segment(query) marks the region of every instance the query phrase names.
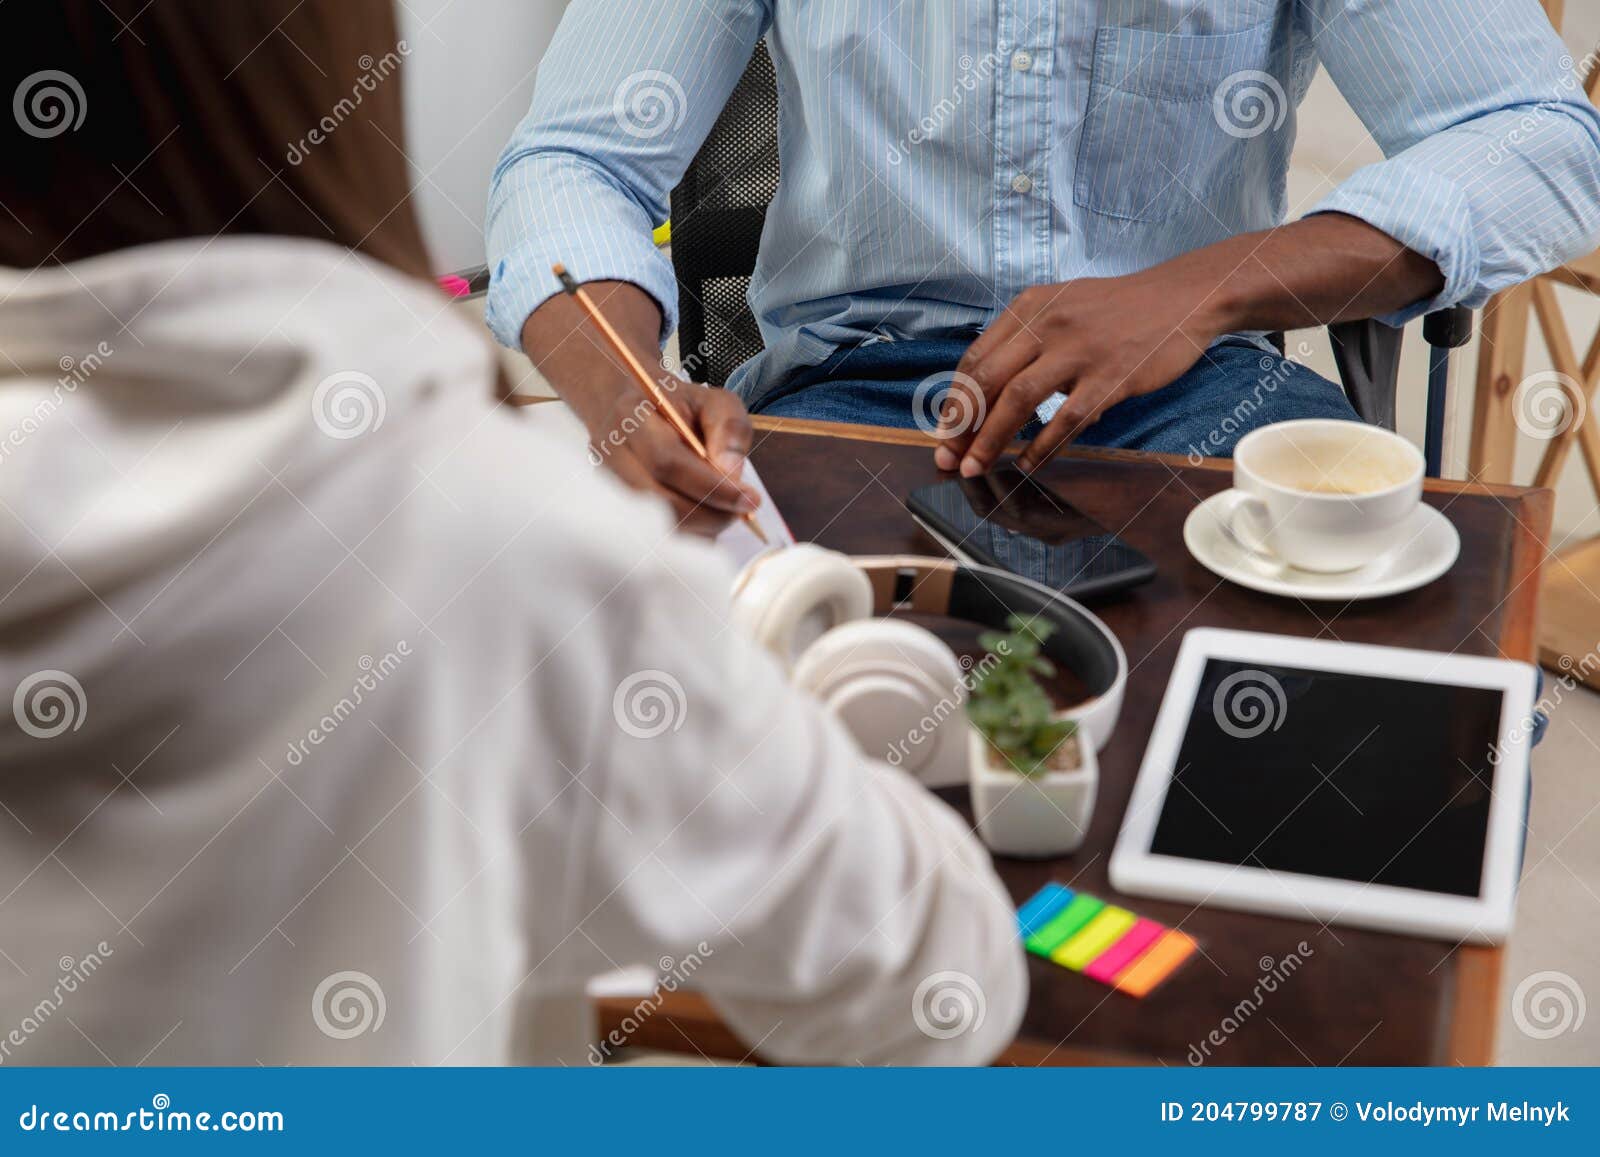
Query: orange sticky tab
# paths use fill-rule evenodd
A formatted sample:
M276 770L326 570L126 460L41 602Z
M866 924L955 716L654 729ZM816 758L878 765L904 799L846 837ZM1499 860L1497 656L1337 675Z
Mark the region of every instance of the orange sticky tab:
M1145 952L1118 974L1114 982L1116 989L1135 997L1143 997L1168 978L1195 950L1196 944L1190 936L1176 930L1170 930Z

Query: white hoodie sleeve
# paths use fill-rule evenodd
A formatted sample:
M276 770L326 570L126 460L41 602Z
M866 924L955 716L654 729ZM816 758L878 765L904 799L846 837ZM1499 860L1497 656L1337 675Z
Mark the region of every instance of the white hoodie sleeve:
M985 853L960 817L903 772L864 757L841 727L813 700L791 688L775 662L733 630L725 616L731 573L723 559L704 547L675 539L653 550L605 600L610 671L602 690L612 707L598 725L572 835L584 872L573 919L606 960L627 963L670 958L685 986L705 993L745 1042L767 1059L787 1062L968 1064L989 1062L1014 1036L1026 1005L1026 970L1012 906Z

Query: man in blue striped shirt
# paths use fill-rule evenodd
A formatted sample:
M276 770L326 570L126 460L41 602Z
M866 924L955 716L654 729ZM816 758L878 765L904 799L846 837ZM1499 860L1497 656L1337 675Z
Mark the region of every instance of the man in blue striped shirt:
M1338 386L1296 364L1271 365L1263 333L1373 315L1395 323L1452 304L1480 305L1493 293L1600 245L1600 121L1536 0L772 0L574 0L540 69L534 105L497 166L489 211L490 321L501 341L524 348L585 422L625 479L663 493L692 525L712 525L751 501L735 481L697 463L659 419L639 421L636 395L616 361L600 353L548 271L559 259L585 280L639 353L653 358L674 327L677 285L649 233L763 35L775 60L780 98L782 183L768 215L749 299L767 347L717 392L681 382L674 393L732 476L750 441L749 410L905 426L943 421L940 467L982 473L1016 434L1034 439L1021 464L1032 468L1067 442L1221 454L1253 426L1300 416L1355 417ZM1360 171L1292 224L1285 179L1300 103L1319 63L1327 68L1387 158Z

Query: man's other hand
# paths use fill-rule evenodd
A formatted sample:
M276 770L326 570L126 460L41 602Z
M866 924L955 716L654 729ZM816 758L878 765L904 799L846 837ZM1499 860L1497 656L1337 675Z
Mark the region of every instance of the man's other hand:
M936 459L939 467L971 477L987 472L1044 401L1057 391L1067 395L1062 407L1017 461L1028 471L1044 463L1119 401L1165 387L1192 367L1220 332L1212 318L1203 286L1168 277L1154 277L1148 272L1112 279L1086 279L1031 288L1021 293L972 345L960 363L952 391L981 392L981 397L946 398ZM972 428L959 429L963 414L983 416Z
M1440 295L1446 283L1439 265L1365 222L1339 213L1324 213L1259 233L1237 235L1136 274L1112 279L1086 279L1028 289L974 342L958 367L957 382L946 401L936 464L970 477L987 472L1043 401L1059 390L1067 398L1046 428L1019 457L1018 464L1029 471L1042 464L1118 402L1166 387L1191 368L1218 337L1237 332L1281 332L1341 321L1383 316Z

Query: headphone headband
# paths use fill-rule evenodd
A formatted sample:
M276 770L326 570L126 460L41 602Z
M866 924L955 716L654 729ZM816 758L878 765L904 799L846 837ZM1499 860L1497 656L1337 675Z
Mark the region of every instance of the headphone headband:
M1010 615L1043 619L1055 627L1042 647L1044 655L1082 680L1090 698L1071 712L1099 749L1108 740L1118 716L1127 675L1126 655L1108 627L1084 607L1054 589L1007 571L948 558L907 555L844 556L809 543L760 555L745 566L734 587L734 612L744 628L790 663L803 640L802 626L808 615L819 615L823 621L810 626L819 631L870 613L882 618L898 608L959 619L1003 631Z
M882 616L897 608L948 616L1003 631L1010 616L1041 617L1056 627L1042 649L1046 655L1082 678L1091 696L1103 696L1126 677L1126 660L1119 643L1104 623L1079 604L1049 587L1001 569L943 558L893 555L885 556L851 556L850 561L866 574L872 587L875 615Z

